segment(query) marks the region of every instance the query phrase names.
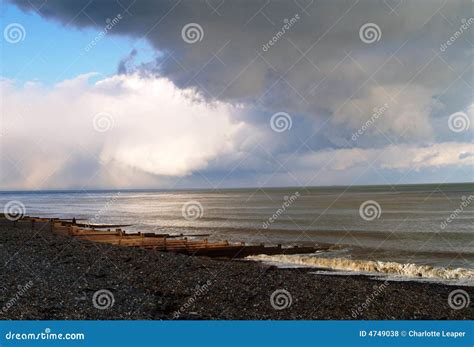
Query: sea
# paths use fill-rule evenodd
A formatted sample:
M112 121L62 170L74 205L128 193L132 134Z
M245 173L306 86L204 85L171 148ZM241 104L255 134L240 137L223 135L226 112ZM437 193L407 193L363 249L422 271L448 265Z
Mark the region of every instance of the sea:
M401 280L412 279L473 285L474 276L474 183L438 184L359 186L260 188L203 190L100 190L0 192L0 204L6 208L20 205L25 214L31 216L69 218L96 224L127 224L126 231L174 234L203 238L250 244L281 245L285 247L300 245L322 245L325 249L312 254L263 256L249 256L248 261L259 261L283 267L312 267L316 273L335 274L367 274Z

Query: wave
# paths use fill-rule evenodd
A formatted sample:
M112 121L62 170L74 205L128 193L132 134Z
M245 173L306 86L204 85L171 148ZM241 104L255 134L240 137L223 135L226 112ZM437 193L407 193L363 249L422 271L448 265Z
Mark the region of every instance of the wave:
M307 255L258 255L246 257L247 259L273 263L306 266L336 270L344 270L354 272L362 272L418 278L426 278L442 280L460 280L469 282L474 281L474 269L460 268L436 267L428 265L422 265L410 263L401 263L385 261L358 260L343 258L329 258Z

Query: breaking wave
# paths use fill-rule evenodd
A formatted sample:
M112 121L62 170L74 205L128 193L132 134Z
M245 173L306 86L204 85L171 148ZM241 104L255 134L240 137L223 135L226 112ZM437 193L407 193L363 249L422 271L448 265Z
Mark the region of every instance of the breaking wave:
M358 260L343 258L326 258L307 255L257 255L247 257L247 259L280 264L298 265L337 270L341 270L357 272L363 272L379 274L394 275L406 277L421 278L426 278L442 280L460 280L469 282L474 281L474 269L436 267L428 265L422 265L410 263L402 263L383 261Z

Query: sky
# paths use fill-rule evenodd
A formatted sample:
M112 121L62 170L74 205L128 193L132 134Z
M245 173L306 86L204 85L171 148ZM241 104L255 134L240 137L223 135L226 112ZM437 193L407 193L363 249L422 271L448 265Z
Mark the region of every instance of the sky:
M2 30L0 84L1 91L0 190L160 188L158 189L395 184L472 182L474 175L474 136L473 65L474 24L473 3L469 0L369 1L365 0L335 1L224 1L80 0L8 0L0 3L0 22Z

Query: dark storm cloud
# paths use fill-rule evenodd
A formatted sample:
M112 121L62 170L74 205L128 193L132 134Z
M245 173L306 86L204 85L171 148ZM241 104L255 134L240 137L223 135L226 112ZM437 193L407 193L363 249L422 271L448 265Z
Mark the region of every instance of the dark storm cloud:
M263 115L279 111L329 121L322 123L318 121L306 130L310 133L324 126L336 146L346 146L351 133L370 117L374 109L388 103L388 109L377 125L385 136L375 135L359 140L358 145L368 147L387 143L387 135L393 142L434 141L440 136L450 139L459 134L436 129L437 123L431 120L468 108L472 101L472 58L473 26L444 51L440 46L453 36L472 12L472 2L467 0L451 1L431 0L409 1L249 1L197 1L107 0L103 1L13 0L21 9L39 12L43 17L58 21L71 27L87 27L102 28L108 19L119 13L125 18L110 31L115 35L125 35L149 42L159 53L155 60L136 68L168 77L181 87L195 86L208 98L250 103ZM359 29L367 23L375 23L381 30L373 43L362 42ZM198 41L189 44L182 36L182 30L188 23L196 23L201 27L197 29ZM131 62L128 56L120 63L119 72L124 73Z

